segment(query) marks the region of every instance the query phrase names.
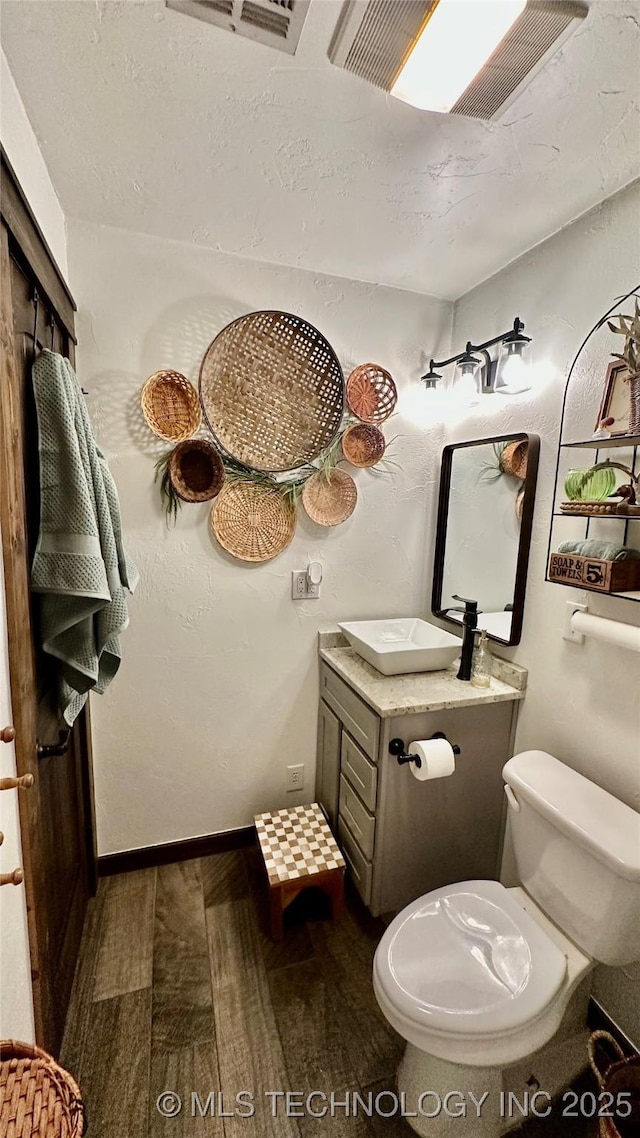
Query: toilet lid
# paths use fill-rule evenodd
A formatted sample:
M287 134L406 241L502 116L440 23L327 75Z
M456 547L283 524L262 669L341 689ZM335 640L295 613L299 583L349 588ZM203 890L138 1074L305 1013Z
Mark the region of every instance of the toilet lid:
M510 892L497 881L466 881L430 892L407 907L391 922L377 950L374 967L377 980L387 998L403 1016L433 1030L472 1035L517 1028L542 1013L562 986L566 972L566 958L560 949L521 907Z

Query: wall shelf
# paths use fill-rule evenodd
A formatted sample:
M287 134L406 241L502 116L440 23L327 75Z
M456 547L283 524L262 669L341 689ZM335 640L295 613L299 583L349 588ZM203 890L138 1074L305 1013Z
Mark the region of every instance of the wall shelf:
M573 360L567 377L562 406L560 432L557 453L553 501L545 575L546 581L583 591L591 592L603 597L614 597L640 603L640 590L620 592L604 592L600 589L593 589L581 582L573 584L567 581L553 580L549 577L549 565L551 554L558 551L558 544L572 536L577 540L593 538L620 540L621 544L631 543L640 549L640 514L626 513L599 515L585 512L565 513L560 510L560 503L565 500L564 482L568 468L568 450L584 450L594 452L587 462L592 466L604 459L610 450L624 448L632 452L632 457L625 463L638 477L638 449L640 445L640 434L621 435L605 438L575 437L581 427L577 422L571 423L569 393L575 398L572 385L578 382L577 366L581 355L596 333L608 334L606 322L614 313L619 312L627 300L640 292L640 284L616 301L585 337ZM621 523L621 529L611 531L609 525L598 531L600 521ZM603 359L616 349L616 345L603 342ZM559 518L563 518L566 524L559 530ZM596 419L597 405L592 412ZM584 356L581 371L584 375ZM583 429L589 426L582 422Z
M560 448L578 448L602 450L621 447L634 448L640 445L640 435L613 436L608 438L593 438L581 441L561 442Z
M640 514L620 513L616 514L596 515L589 512L575 512L569 513L562 511L554 511L552 515L555 518L581 518L588 519L592 521L605 521L609 520L620 521L633 521L640 522Z

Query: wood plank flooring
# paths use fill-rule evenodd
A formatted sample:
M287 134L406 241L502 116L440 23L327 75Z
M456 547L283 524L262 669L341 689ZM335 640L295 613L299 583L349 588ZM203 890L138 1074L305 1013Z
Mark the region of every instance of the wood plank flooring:
M60 1061L78 1078L88 1111L88 1138L317 1138L409 1138L414 1133L401 1118L344 1117L287 1116L282 1101L264 1096L267 1091L322 1092L343 1098L348 1091L374 1095L395 1089L395 1071L405 1046L379 1012L371 984L373 955L384 928L348 890L345 917L336 927L327 920L327 899L311 890L299 897L285 916L285 938L277 945L268 939L267 891L255 847L105 879L90 905ZM521 1138L553 1138L558 1131L544 1124L526 1128ZM250 1100L234 1101L237 1092L252 1092L256 1113L249 1118ZM575 1138L587 1138L588 1129L574 1130Z

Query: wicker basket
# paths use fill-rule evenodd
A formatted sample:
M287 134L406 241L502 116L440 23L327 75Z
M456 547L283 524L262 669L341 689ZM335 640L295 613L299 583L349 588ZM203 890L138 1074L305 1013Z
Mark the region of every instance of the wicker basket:
M218 494L223 484L225 475L223 463L219 453L213 444L204 439L191 439L180 443L171 454L168 462L169 478L176 493L184 502L195 503L203 502L213 498Z
M38 1047L11 1040L0 1041L0 1133L3 1138L81 1138L84 1132L84 1109L79 1089L71 1075L58 1065L52 1057Z
M344 407L344 377L338 360L329 343L316 328L293 314L275 311L259 311L239 318L224 328L208 348L202 361L199 384L203 411L210 430L223 449L244 465L263 472L282 472L294 469L314 460L334 441L342 423Z
M630 1058L626 1056L613 1036L609 1032L598 1030L591 1035L588 1045L589 1060L602 1092L612 1100L607 1112L614 1117L599 1117L599 1138L636 1138L640 1131L640 1059L635 1056ZM622 1117L617 1111L618 1095L625 1095L619 1102L624 1102L624 1114L629 1109L628 1117ZM603 1055L605 1047L616 1057L612 1060Z
M255 482L238 480L225 483L212 508L210 522L212 532L221 546L235 558L254 563L269 561L279 555L290 543L295 532L296 524L295 510L283 493Z
M391 375L379 365L368 363L356 367L350 374L347 381L346 390L347 403L350 409L361 421L369 423L381 423L387 420L394 410L397 402L397 390Z
M522 480L526 477L527 470L528 440L519 440L507 444L503 450L500 459L502 470L507 474L515 478Z
M640 505L630 505L626 501L614 502L565 501L560 504L560 510L562 514L582 516L603 516L640 517Z
M177 371L163 370L155 373L147 379L142 389L141 396L142 411L147 424L157 436L167 441L178 443L191 437L199 428L201 421L201 412L197 392L189 381Z
M349 426L342 437L342 449L345 459L354 466L360 468L368 468L374 466L383 457L386 445L384 436L380 430L372 424L362 422Z
M312 520L321 525L329 527L341 524L349 518L355 509L357 498L356 484L349 474L335 467L327 472L322 470L311 476L305 484L302 493L302 501L305 511Z

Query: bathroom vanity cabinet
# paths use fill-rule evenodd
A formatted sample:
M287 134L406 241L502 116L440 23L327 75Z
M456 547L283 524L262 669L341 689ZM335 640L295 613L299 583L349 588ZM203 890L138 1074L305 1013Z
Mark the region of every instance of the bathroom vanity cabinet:
M350 874L365 903L374 915L399 909L422 893L457 880L498 877L503 821L502 767L511 754L518 704L525 694L526 670L496 659L494 676L487 690L456 680L455 670L385 678L331 634L323 633L320 642L320 690L316 794L341 845ZM407 747L412 740L430 738L437 730L445 733L450 742L461 746L453 776L420 782L388 752L390 739L401 738Z

